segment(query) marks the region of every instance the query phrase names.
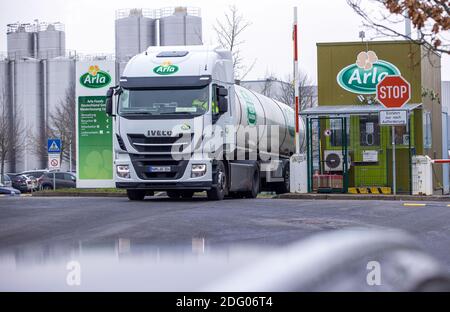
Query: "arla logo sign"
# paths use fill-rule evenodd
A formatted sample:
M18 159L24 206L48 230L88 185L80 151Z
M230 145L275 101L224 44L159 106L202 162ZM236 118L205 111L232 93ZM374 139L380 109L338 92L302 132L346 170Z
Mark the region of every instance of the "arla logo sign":
M80 84L88 88L101 88L106 86L110 84L111 80L111 76L108 73L101 70L100 69L98 65L91 65L89 68L87 73L83 74L80 78Z
M168 75L176 73L179 69L179 67L175 65L171 65L173 64L169 61L167 61L158 66L153 69L153 72L159 75Z
M342 69L337 76L337 83L344 89L350 92L358 94L375 94L377 85L384 77L392 75L401 75L399 69L394 65L388 62L378 59L377 55L372 50L367 52L361 52L358 54L356 62Z

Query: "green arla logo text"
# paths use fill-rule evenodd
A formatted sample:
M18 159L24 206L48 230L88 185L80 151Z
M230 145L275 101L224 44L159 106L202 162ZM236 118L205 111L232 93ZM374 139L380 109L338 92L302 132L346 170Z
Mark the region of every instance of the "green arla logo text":
M350 92L358 94L375 94L377 84L385 77L389 75L401 75L399 69L391 63L379 59L373 51L359 53L356 62L342 69L337 76L337 83L344 89Z
M247 119L248 125L253 126L255 126L257 122L257 115L255 107L253 102L249 95L243 90L241 90L240 93L246 105Z
M168 75L176 73L179 69L180 68L176 65L173 65L169 62L164 62L162 65L158 66L153 69L153 72L159 75Z
M80 84L88 88L101 88L106 86L110 84L111 80L111 76L108 73L101 70L99 68L97 65L92 65L91 67L90 65L88 72L84 74L80 77Z

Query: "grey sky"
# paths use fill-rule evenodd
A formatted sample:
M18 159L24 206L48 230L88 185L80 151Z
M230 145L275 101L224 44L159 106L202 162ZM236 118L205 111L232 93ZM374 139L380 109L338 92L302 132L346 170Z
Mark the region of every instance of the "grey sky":
M345 0L306 0L300 1L282 0L274 1L262 0L256 1L202 0L179 1L169 0L130 0L126 1L112 0L16 0L2 3L0 13L0 51L6 51L6 24L16 22L31 22L35 19L45 22L61 22L65 24L67 49L74 49L81 53L89 53L114 52L114 26L115 10L123 8L158 8L172 6L194 6L202 9L204 44L214 44L216 40L212 26L218 18L222 17L225 9L234 2L242 13L252 24L244 34L246 42L243 46L243 56L250 62L256 57L257 61L253 71L245 79L255 79L264 77L266 73L272 73L281 78L292 72L292 48L291 35L293 6L299 6L300 67L315 83L316 79L316 42L353 41L358 40L358 32L362 30L360 18L348 7ZM442 80L450 80L450 57L444 55L442 65Z

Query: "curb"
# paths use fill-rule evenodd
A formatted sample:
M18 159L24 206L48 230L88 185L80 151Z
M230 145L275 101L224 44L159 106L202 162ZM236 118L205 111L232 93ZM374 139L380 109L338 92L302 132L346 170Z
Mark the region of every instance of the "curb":
M372 200L411 201L429 201L450 202L450 196L441 195L429 196L405 195L374 195L366 194L368 195L358 194L297 194L289 193L287 194L282 194L275 197L278 199L293 199L300 200L298 199L311 200Z
M33 195L29 194L25 193L25 194L14 195L6 194L0 194L0 197L30 197Z
M38 193L33 193L32 197L127 197L126 193L105 193L99 192L94 193L76 192L41 192L36 192Z

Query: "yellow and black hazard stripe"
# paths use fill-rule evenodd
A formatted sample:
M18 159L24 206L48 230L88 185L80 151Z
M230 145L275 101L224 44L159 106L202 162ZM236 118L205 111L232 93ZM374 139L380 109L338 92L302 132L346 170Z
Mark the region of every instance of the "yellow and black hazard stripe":
M348 189L348 193L353 194L391 194L392 192L391 188L389 187L349 187Z

